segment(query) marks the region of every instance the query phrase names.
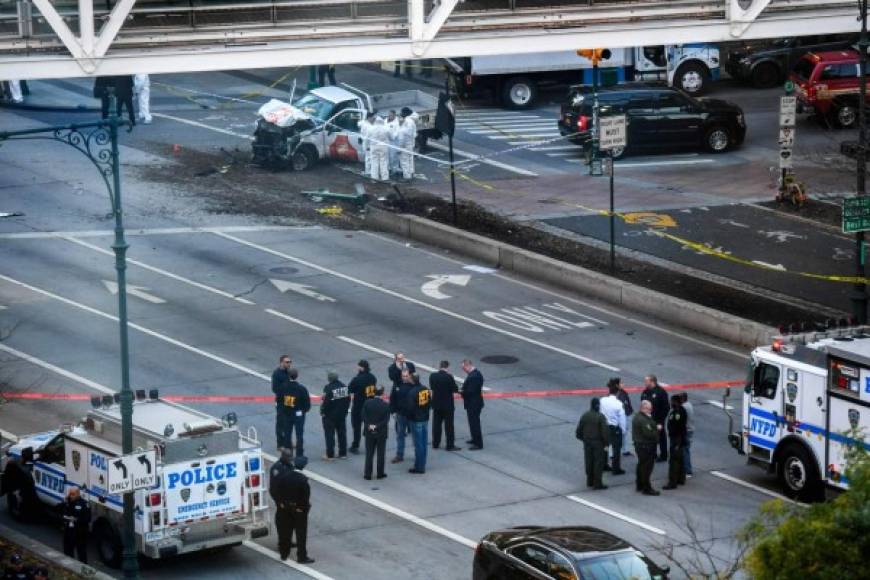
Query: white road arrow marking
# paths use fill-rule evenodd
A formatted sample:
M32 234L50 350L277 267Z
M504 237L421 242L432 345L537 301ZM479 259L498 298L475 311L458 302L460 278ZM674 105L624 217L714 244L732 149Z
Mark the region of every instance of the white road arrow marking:
M452 297L441 292L440 287L444 284L453 284L459 286L466 286L471 279L471 275L428 275L427 278L432 278L432 280L423 284L421 290L424 294L434 299L442 300L451 298Z
M278 279L270 279L270 281L282 294L289 290L320 301L331 302L337 302L334 298L322 294L313 289L313 287Z
M154 304L164 304L166 301L154 295L147 292L148 288L131 285L127 284L127 294L140 298ZM118 286L116 282L107 280L103 280L103 283L109 292L113 295L117 295L118 291Z

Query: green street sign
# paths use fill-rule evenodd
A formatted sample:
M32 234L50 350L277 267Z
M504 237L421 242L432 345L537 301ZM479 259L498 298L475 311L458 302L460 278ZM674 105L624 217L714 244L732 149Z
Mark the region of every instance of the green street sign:
M786 80L784 84L784 89L786 93L787 94L791 94L794 90L794 85L793 81L789 80Z
M859 196L861 197L847 198L843 200L842 217L842 229L844 233L852 233L870 230L870 196Z

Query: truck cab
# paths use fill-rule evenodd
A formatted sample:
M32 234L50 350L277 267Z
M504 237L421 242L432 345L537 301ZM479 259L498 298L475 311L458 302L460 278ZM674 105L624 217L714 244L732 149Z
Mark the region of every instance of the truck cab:
M858 335L854 337L828 337L805 344L775 340L772 345L755 348L750 358L750 368L744 395L741 431L730 435L731 444L753 464L759 465L776 474L787 496L811 502L822 497L825 487L844 489L848 488L847 459L849 447L860 443L858 432L870 429L870 336Z

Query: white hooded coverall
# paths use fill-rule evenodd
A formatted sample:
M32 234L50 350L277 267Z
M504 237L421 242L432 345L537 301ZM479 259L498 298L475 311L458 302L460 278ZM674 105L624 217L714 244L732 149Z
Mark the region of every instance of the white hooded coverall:
M369 132L369 139L371 139L371 175L372 179L385 181L389 179L388 148L389 132L387 126L382 118L377 117L372 127Z
M362 146L364 154L364 173L367 175L371 175L371 164L372 160L371 145L369 138L371 130L373 126L366 118L359 121L359 130L362 141Z
M403 178L410 181L414 176L414 149L417 131L416 125L413 116L403 117L397 135L397 144L400 148L399 155L399 160Z
M152 123L152 117L150 111L150 79L148 74L136 74L134 77L134 90L138 97L138 119L147 124Z

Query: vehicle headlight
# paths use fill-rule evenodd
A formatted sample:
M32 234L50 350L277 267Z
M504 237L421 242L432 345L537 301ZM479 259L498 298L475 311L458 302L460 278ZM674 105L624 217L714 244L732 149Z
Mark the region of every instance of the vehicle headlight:
M750 63L750 59L748 56L740 59L739 63L743 65L747 65Z

